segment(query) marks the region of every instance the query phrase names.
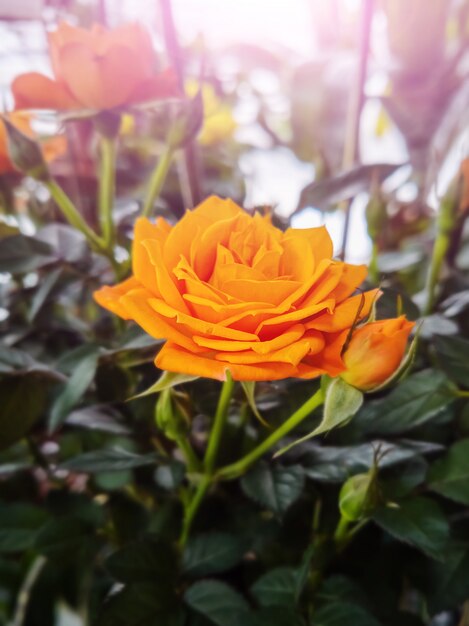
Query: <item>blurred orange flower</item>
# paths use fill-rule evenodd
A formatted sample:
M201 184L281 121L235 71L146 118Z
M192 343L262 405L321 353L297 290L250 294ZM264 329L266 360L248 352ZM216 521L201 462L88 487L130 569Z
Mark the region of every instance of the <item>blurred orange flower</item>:
M411 331L415 324L407 320L404 315L394 319L390 319L368 323L356 329L353 333L344 355L344 360L347 370L340 375L347 383L364 391L371 390L380 385L390 378L399 367L405 354L408 338Z
M133 277L113 287L104 287L95 293L96 302L125 319L133 319L151 336L168 340L154 361L160 369L224 380L229 369L234 379L250 381L282 379L288 377L313 378L323 374L337 375L345 369L341 354L342 344L336 340L343 330L352 327L358 313L360 318L367 316L377 291L350 297L366 276L367 268L332 260L332 242L325 228L291 229L283 232L273 226L269 216L250 215L230 200L210 197L172 226L160 217L155 224L141 217L136 223L133 247Z
M43 108L63 111L84 109L105 110L146 101L178 95L177 81L172 69L157 74L155 67L155 57L150 38L146 30L139 24L127 24L110 31L96 24L90 31L61 22L56 31L49 34L49 44L54 80L36 72L20 75L14 80L12 88L17 108Z
M6 129L2 120L0 118L0 175L5 173L17 171L17 169L12 162L9 155ZM51 161L63 154L66 149L66 141L64 136L58 136L46 140L42 145L43 156L47 161ZM8 115L8 119L16 128L29 137L33 138L34 134L31 127L32 116L28 113L24 112L13 112Z

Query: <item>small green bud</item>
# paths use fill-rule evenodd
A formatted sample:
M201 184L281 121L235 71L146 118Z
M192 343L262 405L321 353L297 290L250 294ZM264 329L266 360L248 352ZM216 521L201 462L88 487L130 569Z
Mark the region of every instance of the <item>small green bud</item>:
M22 132L11 123L5 115L2 119L7 132L7 142L10 159L17 168L32 177L43 182L48 181L50 177L48 170L40 145Z
M339 498L339 508L342 516L349 521L355 522L367 516L374 507L379 499L376 468L372 468L369 472L350 477L343 485L340 491Z

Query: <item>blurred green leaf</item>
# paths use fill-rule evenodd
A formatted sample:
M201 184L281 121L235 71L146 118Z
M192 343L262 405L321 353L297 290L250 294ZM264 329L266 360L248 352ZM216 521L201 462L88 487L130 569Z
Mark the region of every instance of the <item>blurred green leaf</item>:
M203 576L223 572L231 569L240 563L243 557L245 550L245 544L243 539L237 536L221 532L212 532L195 536L190 539L185 548L183 555L183 570L186 575L193 576Z
M244 617L249 611L249 607L245 599L237 592L226 584L220 581L210 580L198 582L191 586L186 592L184 597L186 604L196 611L207 617L210 621L218 626L233 626L239 623L239 619Z
M281 606L289 608L294 607L296 603L296 596L297 572L294 568L288 567L280 567L269 571L258 579L251 587L251 594L260 606Z
M6 448L26 435L32 426L45 410L47 398L47 386L43 379L33 374L10 377L0 380L0 449Z
M443 370L449 377L453 381L464 386L469 387L469 362L468 358L469 350L469 340L458 337L444 336L434 336L434 344L439 364Z
M427 479L428 487L433 491L463 504L469 505L469 439L465 439L452 445L444 456L433 463L430 468Z
M457 606L461 605L469 596L469 545L455 542L449 545L445 551L445 558L443 562L434 561L428 564L428 583L426 588L431 614L439 613L445 610L450 610Z
M52 250L49 245L33 237L22 235L14 235L14 236L2 238L0 248L0 272L8 272L14 274L21 274L33 271L49 263L51 259Z
M140 583L128 585L108 597L103 606L94 626L183 626L183 616L182 611L171 591L166 585L157 584L153 583Z
M395 538L418 548L428 555L438 560L443 560L445 556L445 550L449 536L449 524L441 510L435 502L425 497L416 497L401 502L396 506L383 506L373 514L373 518L377 524Z
M313 618L311 622L311 626L344 626L345 624L348 626L381 626L379 621L370 613L360 606L346 602L336 602L324 605L313 614Z
M102 472L118 472L129 469L155 464L158 459L158 454L152 453L143 455L135 454L124 449L112 448L110 449L100 449L92 452L88 452L63 462L60 467L69 471L89 473L92 474Z
M130 583L151 581L155 583L163 581L169 584L174 578L177 570L177 555L174 549L169 545L153 539L143 539L127 545L112 554L106 559L105 566L112 576L121 582Z
M64 421L69 414L72 408L76 405L88 388L94 378L98 362L99 354L99 348L90 344L85 355L76 367L71 376L55 400L52 406L49 419L49 431L52 432Z
M33 547L36 534L47 518L46 512L32 505L24 503L19 503L10 505L4 504L0 505L0 553L12 553L21 551L25 551Z
M241 480L241 485L245 494L261 505L280 515L286 512L289 507L300 497L304 487L304 473L301 467L297 465L288 467L278 466L272 467L266 463L257 463Z

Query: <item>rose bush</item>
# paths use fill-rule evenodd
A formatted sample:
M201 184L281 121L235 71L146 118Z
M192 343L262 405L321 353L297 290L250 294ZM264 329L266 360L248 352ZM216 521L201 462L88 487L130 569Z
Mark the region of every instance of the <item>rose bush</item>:
M113 287L104 287L95 294L96 300L103 306L125 319L132 319L153 337L167 339L166 343L156 358L156 365L162 369L224 380L228 370L236 380L274 380L288 377L311 378L326 374L334 376L346 369L341 354L345 339L342 332L367 315L378 290L351 296L367 276L367 268L332 260L332 241L325 228L289 229L284 233L273 226L269 216L249 215L230 200L211 197L185 216L173 227L161 217L155 224L145 219L137 220L133 246L133 277Z
M62 21L55 32L49 33L49 46L54 80L35 71L18 76L14 81L12 87L17 109L31 108L70 111L84 109L103 110L179 95L175 73L169 69L160 73L156 68L156 61L150 38L146 30L139 24L126 24L113 30L108 30L97 24L89 30L72 26Z

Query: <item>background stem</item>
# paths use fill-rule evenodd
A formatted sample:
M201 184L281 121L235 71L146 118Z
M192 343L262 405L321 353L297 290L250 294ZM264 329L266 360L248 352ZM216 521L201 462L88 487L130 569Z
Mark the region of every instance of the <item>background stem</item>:
M100 134L100 163L99 186L98 204L99 208L99 218L103 240L107 249L112 249L114 243L115 237L113 218L113 208L115 192L115 170L116 144L115 139Z
M151 216L155 201L160 194L162 189L173 158L174 148L167 144L151 176L142 212L142 216L147 217Z

